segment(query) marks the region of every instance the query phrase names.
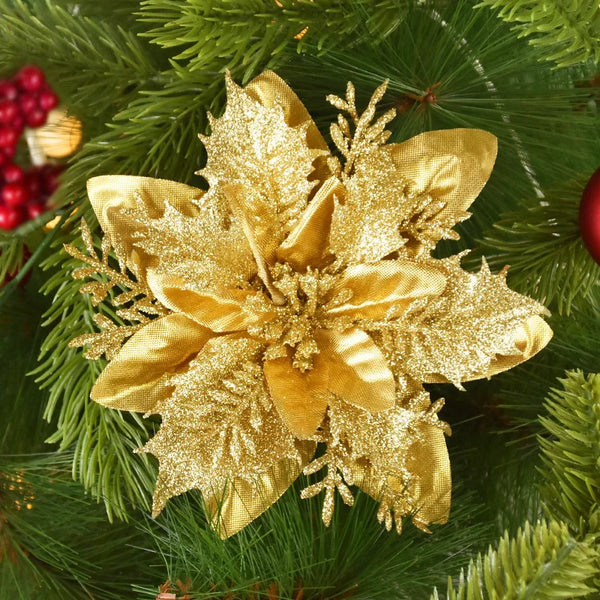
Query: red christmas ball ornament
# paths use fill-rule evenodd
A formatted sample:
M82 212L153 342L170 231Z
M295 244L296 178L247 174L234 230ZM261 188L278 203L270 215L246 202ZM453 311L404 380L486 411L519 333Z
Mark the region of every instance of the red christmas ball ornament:
M0 229L9 230L16 228L19 225L24 222L24 215L20 209L12 206L0 205Z
M587 249L590 254L595 261L600 265L600 168L593 173L583 192L579 210L579 226L582 238Z
M18 85L22 90L29 92L38 92L44 87L45 81L45 77L43 71L38 67L34 65L27 65L20 69L15 78Z

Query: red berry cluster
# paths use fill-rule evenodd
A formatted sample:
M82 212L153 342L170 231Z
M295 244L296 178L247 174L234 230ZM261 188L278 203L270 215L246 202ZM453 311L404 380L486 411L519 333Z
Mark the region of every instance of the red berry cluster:
M31 168L25 171L13 163L17 145L24 127L36 128L45 125L49 111L58 106L58 97L45 80L44 73L37 66L29 65L22 67L13 78L0 80L0 229L13 229L28 219L34 218L44 212L47 199L56 189L58 176L62 170L62 166L48 165Z

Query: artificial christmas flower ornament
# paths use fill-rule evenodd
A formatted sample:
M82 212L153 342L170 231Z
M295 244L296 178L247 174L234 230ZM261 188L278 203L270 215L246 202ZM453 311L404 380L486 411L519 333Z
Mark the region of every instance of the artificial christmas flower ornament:
M323 520L331 522L336 490L347 504L354 502L350 484L360 487L381 502L377 519L400 530L401 516L410 515L417 526L445 522L449 513L451 480L444 434L449 428L436 417L442 402L431 403L422 383L450 382L460 387L463 382L492 375L525 361L548 343L552 332L541 317L545 307L507 288L504 274L491 274L485 263L477 274L463 271L458 257L434 260L429 253L440 239L456 239L452 227L463 219L491 173L496 153L496 138L481 130L461 129L427 132L400 144L386 144L392 110L373 121L385 84L376 91L363 115L357 113L352 83L345 98L327 98L342 112L330 132L343 161L333 155L299 99L277 75L267 71L241 89L227 76L227 105L223 117L211 120L212 134L203 139L209 159L201 173L211 186L207 192L176 182L139 177L103 176L88 181L90 200L106 236L100 257L84 223L83 232L88 254L68 245L67 250L87 264L74 274L81 278L103 271L109 278L84 284L82 291L91 293L96 304L104 300L112 285L129 286L112 302L123 307L116 313L131 324L120 325L99 314L95 320L104 331L78 337L71 345L88 346L86 356L97 359L104 352L110 361L93 388L92 399L110 408L161 414L161 429L141 451L155 454L160 464L153 511L158 514L169 498L191 489L201 489L215 527L224 538L234 534L274 503L302 471L315 477L301 495L306 498L324 491ZM118 270L108 259L111 244L121 264ZM324 452L314 457L318 442L324 444Z

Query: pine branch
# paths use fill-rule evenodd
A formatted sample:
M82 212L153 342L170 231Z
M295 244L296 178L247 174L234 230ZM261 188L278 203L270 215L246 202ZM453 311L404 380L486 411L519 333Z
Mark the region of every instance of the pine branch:
M93 310L89 299L79 293L80 282L71 279L71 272L80 266L80 262L70 258L65 261L60 255L51 255L43 265L56 271L42 286L42 292L53 296L53 303L45 314L45 325L54 324L53 328L42 345L39 365L33 374L41 388L49 390L49 400L45 415L48 421L56 419L56 431L47 441L59 444L60 450L72 448L74 457L73 474L98 501L104 502L109 517L125 518L132 508L139 506L148 511L150 494L155 482L155 473L148 455L137 456L132 452L143 445L151 435L153 424L136 414L107 410L89 399L90 391L103 366L100 361L87 361L80 352L68 347L73 336L93 333L95 327L92 320ZM116 315L108 308L101 307L106 317L115 319ZM55 270L59 264L63 270Z
M511 29L490 11L474 11L470 0L457 0L453 2L417 2L396 30L379 42L365 38L356 46L341 43L320 56L315 45L308 40L301 55L280 67L279 72L299 95L324 134L338 115L323 103L323 96L334 91L339 95L348 80L356 87L357 105L365 106L369 99L365 94L388 79L387 91L379 106L381 114L394 107L398 115L389 125L392 142L401 142L424 131L461 127L481 128L496 135L499 141L499 151L492 175L472 209L473 216L457 226L462 241L439 243L439 256L474 246L481 233L499 219L501 213L517 207L522 199L533 196L539 188L554 186L573 177L573 165L586 164L595 153L594 115L578 110L589 100L590 90L574 88L573 76L586 77L569 70L552 70L549 63L539 63L539 53L524 41L517 40Z
M596 590L592 579L598 574L596 552L593 543L577 542L571 535L566 525L552 521L547 524L542 522L533 527L528 523L513 539L506 534L499 543L496 551L490 548L485 556L478 555L477 561L471 561L466 575L462 571L456 588L450 578L446 596L447 600L483 600L501 598L529 599L540 598L547 600L583 597ZM432 595L430 600L439 600L437 588Z
M590 59L597 63L600 61L600 5L593 0L546 0L542 3L538 0L483 0L476 6L499 9L498 16L506 22L515 23L514 29L519 32L520 37L530 37L529 43L539 49L542 57L550 61L555 61L559 68L585 62Z
M172 0L143 0L140 20L155 27L144 34L151 38L152 42L166 48L184 48L174 56L174 60L184 62L190 70L201 69L227 56L233 62L246 65L244 81L256 70L257 65L280 53L287 46L297 46L299 51L307 40L314 42L320 51L343 40L355 40L365 34L381 39L393 31L404 18L410 3L406 0L379 0L375 7L370 0L281 0L277 1L251 0L231 0L223 1L189 0L184 6Z
M140 589L141 597L155 600L160 585L167 579L173 582L191 580L189 592L193 600L256 600L270 597L268 591L278 590L271 597L292 600L301 588L304 593L297 600L357 598L383 600L426 597L433 581L441 581L440 568L451 570L458 567L468 554L481 547L489 531L474 518L480 511L473 495L457 488L453 520L449 525L435 529L435 540L409 525L401 536L382 534L380 525L372 518L376 502L365 494L358 491L353 507L340 506L334 513L331 527L326 527L320 518L321 504L318 500L298 500L298 492L313 480L301 476L296 485L258 519L230 539L221 541L207 525L199 493L191 492L172 500L157 520L148 520L145 528L154 538L151 554L141 560L165 564L166 577Z
M583 371L569 371L561 381L562 389L552 389L545 405L549 416L540 417L541 423L551 438L538 436L542 452L542 464L540 471L544 479L541 491L547 512L552 518L564 520L579 538L590 532L594 534L600 532L598 507L600 503L600 374L584 375Z
M578 208L585 181L580 179L551 192L543 199L526 202L515 211L502 215L502 220L495 224L493 229L483 237L481 250L492 268L497 270L509 264L508 281L512 287L541 301L552 310L557 309L559 314L570 315L573 303L582 305L589 301L592 290L600 284L600 271L586 249L581 238L578 222Z
M109 525L98 507L82 496L82 488L71 479L70 466L73 457L67 454L23 459L0 457L0 600L40 598L51 600L77 599L118 600L126 597L131 583L141 580L148 571L138 559L139 552L131 545L142 545L146 542L140 533L123 524ZM160 576L158 571L150 576Z

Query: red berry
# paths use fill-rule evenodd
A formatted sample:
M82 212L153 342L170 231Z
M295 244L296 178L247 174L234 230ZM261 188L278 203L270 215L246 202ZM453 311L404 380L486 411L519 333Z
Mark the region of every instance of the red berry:
M45 193L51 196L56 190L59 186L60 176L65 168L61 165L46 165L43 172L43 185Z
M19 110L17 105L14 101L8 100L2 100L0 103L0 123L4 124L11 125L16 117L19 116Z
M18 89L15 83L9 80L2 80L0 83L0 98L12 101L16 100L19 94Z
M16 153L16 145L12 145L14 146L1 147L0 145L0 151L8 162L12 161Z
M21 210L12 206L0 205L0 229L9 230L13 229L19 225L24 221L24 216Z
M19 183L23 182L24 178L24 172L18 165L12 164L7 164L2 171L4 178L4 183Z
M8 127L0 127L0 148L6 149L15 147L18 141L19 136L17 131L15 129Z
M26 187L21 183L8 183L2 189L1 196L7 206L16 207L25 205L29 199Z
M22 133L25 125L25 120L23 116L19 113L13 120L11 124L11 127L17 131L20 135Z
M19 97L18 104L19 102L19 107L23 115L27 116L34 111L39 109L39 105L37 96L30 94L24 94Z
M33 65L27 65L20 69L15 78L20 88L25 91L30 92L36 92L41 90L45 82L44 72L38 67Z
M36 128L40 127L45 124L47 119L48 113L40 108L34 110L30 112L26 115L25 119L27 126L32 128Z
M50 89L45 89L47 90L42 91L39 97L39 104L40 108L46 111L49 111L53 109L58 105L59 101L58 95Z
M35 202L27 205L27 214L30 219L34 219L38 217L45 212L46 212L46 208L43 202Z
M37 200L40 196L42 192L42 183L38 169L33 169L26 173L25 180L25 184L28 192L29 198L33 200Z

